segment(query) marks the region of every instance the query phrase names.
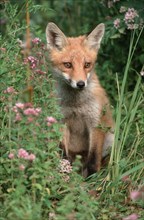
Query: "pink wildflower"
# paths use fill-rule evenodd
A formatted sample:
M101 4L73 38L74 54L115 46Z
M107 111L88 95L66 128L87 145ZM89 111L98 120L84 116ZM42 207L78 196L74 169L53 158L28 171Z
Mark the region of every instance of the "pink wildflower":
M69 161L65 159L62 159L60 162L59 169L61 173L71 173L72 171L72 167Z
M39 70L34 71L37 73L41 75L43 75L47 73L43 71L38 69Z
M46 120L48 120L46 121L52 124L57 122L55 118L50 116L49 118L48 116Z
M53 123L47 122L47 126L50 127L52 124Z
M41 108L35 108L35 110L37 113L41 113Z
M28 153L25 149L21 148L18 150L18 157L21 158L28 159L29 154Z
M37 37L33 39L32 38L32 42L35 44L39 44L41 41L41 39Z
M1 51L6 52L6 48L0 48Z
M24 103L19 103L21 102L17 103L16 102L15 106L20 109L24 109L25 105Z
M35 155L31 153L31 155L30 153L27 159L30 161L34 161L36 157Z
M123 218L122 220L137 220L138 219L138 215L134 213L128 216Z
M113 23L115 28L118 29L120 26L120 19L118 18L116 19L115 19Z
M24 59L24 64L25 64L29 63L30 65L31 70L32 69L36 68L38 62L37 58L36 58L32 56L28 56L28 57Z
M33 108L28 108L26 109L25 109L23 113L26 115L31 115L38 116L41 111L41 108L35 108L37 109Z
M13 159L14 158L14 154L12 153L11 152L8 156L9 159Z
M46 48L44 43L41 43L41 48L42 50L46 50L48 48Z
M20 114L18 113L16 113L15 120L14 119L15 122L23 120L22 119L22 118Z
M144 193L141 191L132 191L130 194L130 198L134 201L140 199L142 199L144 195L143 196Z
M19 167L19 170L23 171L25 168L25 167L22 163Z
M34 121L34 118L30 117L28 117L27 120L28 123L30 123Z
M5 91L4 89L4 93L12 93L10 94L15 93L15 89L11 86L12 87L8 87Z
M18 158L22 158L26 160L33 161L35 160L36 156L35 155L31 153L30 155L25 149L22 148L18 150Z
M47 127L48 125L49 127L53 124L57 122L57 120L53 117L49 116L51 117L47 117L46 119L47 123Z
M132 30L138 29L139 25L137 24L129 24L128 22L127 27L127 29Z
M24 103L24 107L26 108L34 106L31 104L33 103L28 102L26 103Z
M139 15L138 15L136 10L133 8L128 8L127 12L126 12L124 20L126 24L130 22L134 22L135 17L139 17Z
M122 180L124 182L131 182L131 180L129 176L127 175L123 177Z
M15 105L12 109L13 112L18 113L18 110L16 106Z

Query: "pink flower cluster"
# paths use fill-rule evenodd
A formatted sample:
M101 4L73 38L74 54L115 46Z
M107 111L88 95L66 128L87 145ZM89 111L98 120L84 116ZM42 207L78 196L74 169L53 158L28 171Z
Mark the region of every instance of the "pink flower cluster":
M126 23L126 24L130 22L134 22L135 17L139 17L139 15L138 15L136 10L133 8L128 8L127 12L125 14L125 18L124 19Z
M115 28L118 29L120 26L120 19L118 18L116 19L115 19L113 23Z
M139 25L135 23L135 18L140 16L138 15L137 11L133 8L128 8L127 12L125 14L125 18L124 19L125 23L127 26L127 28L131 30L136 29L140 26Z
M14 159L14 153L10 153L8 156L9 159Z
M144 199L144 190L141 190L141 189L137 191L136 190L131 192L130 194L130 198L134 201L142 199L143 201Z
M41 39L37 37L33 39L32 38L32 43L37 44L39 44L41 41Z
M133 201L140 200L140 199L144 200L144 186L142 186L139 190L135 191L137 190L130 192L130 197ZM138 219L138 215L135 213L132 214L126 217L122 218L122 220L137 220ZM127 176L125 177L124 177L123 181L130 182L131 181L129 177Z
M25 58L24 59L23 64L28 65L31 70L31 78L32 80L35 74L40 75L40 77L41 79L43 74L44 75L47 73L44 71L46 67L45 58L46 58L45 56L45 52L47 49L45 46L45 44L41 42L41 39L37 37L35 37L35 38L31 40L31 47L32 51L31 55ZM24 44L23 48L26 49L26 44L22 42L19 39L20 44ZM24 51L21 52L24 53Z
M35 69L36 68L38 63L38 59L32 56L28 56L28 57L24 59L24 64L30 63L29 64L31 69Z
M138 29L139 25L140 24L129 24L128 22L127 27L127 29L131 30Z
M36 157L35 156L35 155L31 153L30 155L25 149L21 148L18 150L18 158L22 158L26 160L33 161L34 161Z
M137 12L134 8L127 8L129 9L125 8L127 7L121 6L120 11L120 13L124 13L125 11L123 22L124 20L126 27L127 25L127 29L132 30L139 28L140 28L140 27L143 22L142 20L141 23L137 21L137 24L136 22L136 18L140 17L139 16ZM118 18L113 22L114 24L114 26L117 30L120 26L120 19Z
M14 122L15 121L16 122L17 121L21 121L22 119L21 115L18 109L19 109L23 110L25 106L25 104L23 103L16 103L14 107L12 108L13 112L17 113L16 114Z
M38 116L39 114L40 112L41 114L41 108L28 108L23 111L24 115L29 115Z
M16 113L15 122L17 121L21 121L22 119L22 114L27 115L25 116L39 116L39 115L41 112L41 108L36 108L32 107L32 104L30 103L24 103L18 102L18 104L17 102L13 108L12 107L13 112L15 112ZM33 117L29 117L31 118L28 117L28 121L28 122L32 122L33 121Z
M38 68L35 72L41 75L42 75L46 74L46 72L39 69Z
M46 119L47 123L47 126L51 126L53 124L57 122L57 120L53 117L49 116L51 117L47 117Z
M25 168L26 167L22 164L20 165L19 166L19 170L23 171Z
M15 107L20 109L24 109L25 105L24 103L17 103L16 102Z
M138 219L138 215L134 213L126 217L122 218L122 220L137 220Z
M25 160L29 160L27 161L33 162L36 158L35 154L31 153L29 154L25 149L21 148L18 150L18 152L17 157L20 158L24 159ZM11 152L10 154L9 152L8 158L12 160L13 159L15 158L15 154ZM19 166L19 170L23 171L25 169L25 165L21 164Z
M21 148L18 150L18 158L22 158L27 159L29 154L28 153L25 149Z
M142 193L138 191L132 191L130 194L130 198L135 201L136 199L137 201L140 197L141 199Z
M142 186L137 190L132 191L130 192L130 196L131 200L136 201L136 200L140 200L140 199L144 200L144 185ZM132 181L128 175L127 175L123 177L122 176L122 181L128 183L132 184L131 183Z
M127 176L123 176L122 179L123 182L131 182L131 180L129 176L130 175L125 175Z
M29 154L25 149L21 148L18 150L18 152L17 157L20 158L24 159L25 160L29 160L27 161L33 162L36 158L35 154L31 153ZM9 153L8 158L12 160L12 159L16 158L15 157L14 153L10 152L12 153ZM23 171L25 169L25 165L21 164L19 166L19 170Z
M4 52L6 52L6 48L1 47L0 50Z
M7 93L12 93L10 94L16 93L15 89L11 86L12 87L8 87L6 90L2 91L6 94Z

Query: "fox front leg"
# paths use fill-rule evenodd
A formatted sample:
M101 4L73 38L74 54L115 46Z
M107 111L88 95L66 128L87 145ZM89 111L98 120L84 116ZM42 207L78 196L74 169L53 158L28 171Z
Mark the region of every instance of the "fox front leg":
M93 128L90 132L90 143L88 159L88 175L90 175L95 172L99 171L101 167L102 159L103 146L104 142L105 134L102 130L97 128Z
M64 151L64 155L67 159L69 156L69 150L68 152L69 140L70 134L69 130L66 125L62 128L62 137L63 135L62 140L60 143L60 148Z

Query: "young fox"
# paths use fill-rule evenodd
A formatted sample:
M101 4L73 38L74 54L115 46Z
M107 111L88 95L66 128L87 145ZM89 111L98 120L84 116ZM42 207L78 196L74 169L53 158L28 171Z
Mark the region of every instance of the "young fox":
M62 111L64 118L65 127L62 145L69 160L73 162L77 154L82 156L83 174L86 176L100 170L103 157L108 156L109 150L112 145L114 137L113 131L114 125L110 108L110 104L105 91L100 84L97 76L94 71L96 61L98 52L105 28L103 24L99 24L88 36L70 37L66 37L62 31L53 23L48 23L46 30L47 46L49 50L50 59L52 64L53 73L57 81L58 94Z

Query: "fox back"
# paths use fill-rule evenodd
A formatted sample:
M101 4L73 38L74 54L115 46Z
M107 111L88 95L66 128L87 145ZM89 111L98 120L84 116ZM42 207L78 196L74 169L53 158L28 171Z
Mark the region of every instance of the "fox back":
M110 108L110 104L105 91L102 87L94 70L98 52L102 38L104 34L104 24L99 25L87 36L81 36L73 38L67 37L64 34L54 23L48 23L46 30L47 46L49 50L49 54L54 76L57 81L57 86L58 94L63 115L64 115L64 122L66 126L64 130L63 140L61 145L65 152L68 159L73 162L76 156L81 154L83 167L82 169L84 177L85 176L89 175L101 169L102 159L108 154L114 138L113 131L114 125Z

